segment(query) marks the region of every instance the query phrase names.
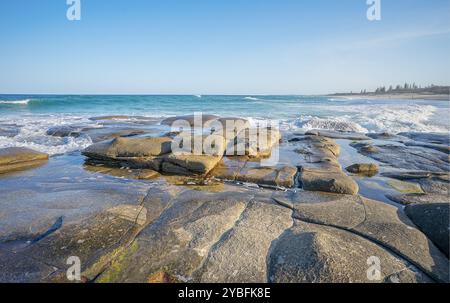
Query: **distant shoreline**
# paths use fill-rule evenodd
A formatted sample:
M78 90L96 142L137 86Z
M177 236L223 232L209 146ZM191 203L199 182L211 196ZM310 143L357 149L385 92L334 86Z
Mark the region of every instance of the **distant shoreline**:
M397 94L335 94L327 95L327 97L345 98L354 99L382 99L405 100L410 99L417 100L433 100L446 101L450 101L450 95L442 94L429 94L407 93L399 93Z

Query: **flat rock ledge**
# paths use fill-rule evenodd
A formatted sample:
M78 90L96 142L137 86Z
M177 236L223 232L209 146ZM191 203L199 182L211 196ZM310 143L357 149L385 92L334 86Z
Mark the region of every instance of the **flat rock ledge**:
M0 281L17 281L28 282L39 281L64 282L67 256L80 256L83 280L87 282L238 282L337 283L347 282L378 283L448 282L449 263L445 255L396 208L382 203L357 196L306 192L281 192L230 185L225 185L224 191L219 193L200 191L159 183L149 189L144 199L130 200L129 204L119 204L99 211L73 223L65 224L55 232L38 241L21 248L0 249ZM382 263L380 275L373 277L368 275L368 262L375 259Z
M44 153L38 152L27 148L17 147L12 147L10 148L0 149L0 174L23 170L36 167L46 163L49 158L49 155Z

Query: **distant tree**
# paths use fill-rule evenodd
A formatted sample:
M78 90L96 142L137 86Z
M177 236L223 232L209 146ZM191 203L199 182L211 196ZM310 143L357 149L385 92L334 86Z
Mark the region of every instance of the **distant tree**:
M389 92L393 91L393 87L394 86L390 85L388 90Z
M401 89L401 86L399 85L397 85L395 90L398 91L402 90Z

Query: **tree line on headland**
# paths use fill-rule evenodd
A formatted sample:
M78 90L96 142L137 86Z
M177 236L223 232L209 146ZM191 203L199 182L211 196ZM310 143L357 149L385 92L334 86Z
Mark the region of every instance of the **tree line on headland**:
M406 83L403 85L390 86L388 87L384 86L378 87L375 91L371 92L364 89L359 92L360 93L355 92L345 93L338 93L334 95L372 95L395 94L405 94L409 93L414 94L419 94L442 95L448 95L450 91L450 86L443 86L431 85L423 87L414 83L412 84Z

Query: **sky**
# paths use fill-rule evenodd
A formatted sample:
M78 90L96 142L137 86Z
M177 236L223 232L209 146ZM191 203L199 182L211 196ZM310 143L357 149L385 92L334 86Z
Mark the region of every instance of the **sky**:
M367 20L367 0L112 0L81 0L81 21L69 21L66 16L68 6L65 0L0 0L0 94L321 94L337 92L357 91L408 82L420 84L450 85L450 0L381 0L381 21Z

